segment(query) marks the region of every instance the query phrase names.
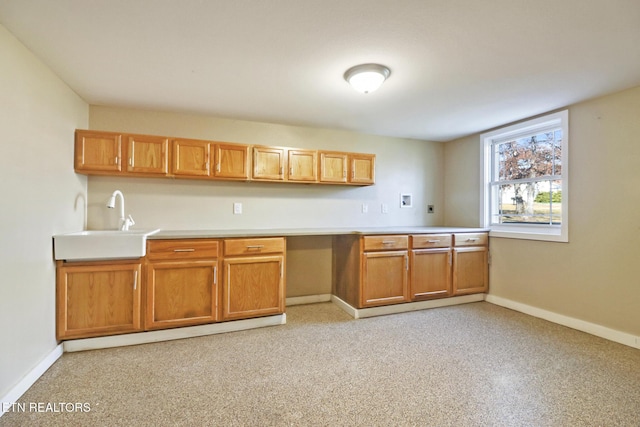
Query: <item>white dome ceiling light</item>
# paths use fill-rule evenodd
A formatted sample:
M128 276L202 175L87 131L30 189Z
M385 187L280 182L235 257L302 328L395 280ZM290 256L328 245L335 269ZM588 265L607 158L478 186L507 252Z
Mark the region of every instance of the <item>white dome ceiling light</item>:
M350 84L358 91L364 93L369 93L374 91L380 87L390 74L389 68L378 64L361 64L353 67L347 70L344 75L345 80Z

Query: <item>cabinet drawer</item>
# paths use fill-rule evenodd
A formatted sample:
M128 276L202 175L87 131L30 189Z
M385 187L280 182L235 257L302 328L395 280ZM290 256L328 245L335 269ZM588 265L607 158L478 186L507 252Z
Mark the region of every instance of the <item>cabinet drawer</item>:
M412 248L416 249L431 248L435 248L450 247L452 243L452 235L448 234L432 234L428 235L412 235L411 238L412 244Z
M363 249L366 253L366 251L386 250L397 249L408 249L408 236L404 235L388 235L386 236L363 236Z
M147 258L151 260L164 260L169 259L174 260L179 259L218 258L218 253L219 242L215 240L203 239L197 239L179 240L170 239L166 240L147 240Z
M454 236L455 247L464 246L487 246L488 242L488 233L455 233Z
M275 238L260 238L238 239L228 239L224 241L224 256L251 255L269 253L283 253L285 249L285 240L281 237L277 237Z

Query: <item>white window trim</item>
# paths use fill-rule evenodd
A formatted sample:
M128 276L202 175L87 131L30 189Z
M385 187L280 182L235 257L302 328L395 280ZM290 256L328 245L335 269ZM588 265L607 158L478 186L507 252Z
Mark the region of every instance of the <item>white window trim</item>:
M554 113L482 134L480 138L480 157L481 161L480 170L480 209L481 227L490 229L490 237L499 237L562 242L568 242L569 180L569 166L568 159L569 145L568 110ZM490 225L490 194L489 183L491 179L491 140L512 137L519 134L532 132L545 127L560 124L563 134L561 159L562 165L562 202L561 225L514 224L502 225Z

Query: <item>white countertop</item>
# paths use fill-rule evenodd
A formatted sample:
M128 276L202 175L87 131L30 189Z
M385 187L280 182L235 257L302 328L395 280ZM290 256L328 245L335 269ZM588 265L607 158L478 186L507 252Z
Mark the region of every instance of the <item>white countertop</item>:
M400 226L398 227L350 227L328 228L293 228L253 229L219 230L162 230L152 235L148 236L147 240L168 239L199 238L221 238L244 237L289 236L304 236L337 235L354 234L358 235L385 234L421 234L444 233L487 232L490 230L483 228L455 227L432 227L410 226Z

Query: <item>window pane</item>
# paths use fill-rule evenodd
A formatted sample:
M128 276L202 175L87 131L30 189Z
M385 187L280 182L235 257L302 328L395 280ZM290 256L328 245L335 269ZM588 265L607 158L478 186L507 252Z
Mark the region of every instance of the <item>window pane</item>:
M493 224L525 223L530 224L560 224L562 207L561 181L544 180L517 184L504 184L494 185L492 190L496 196L496 209L491 217Z
M559 131L549 131L496 144L494 152L497 166L497 180L501 181L534 178L559 174L559 170L555 166L559 161L561 154L561 146L555 141Z

